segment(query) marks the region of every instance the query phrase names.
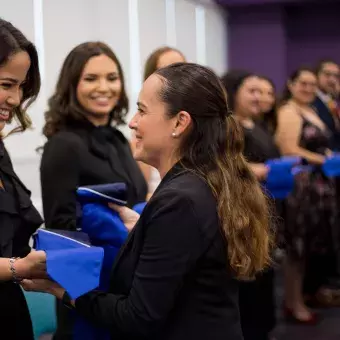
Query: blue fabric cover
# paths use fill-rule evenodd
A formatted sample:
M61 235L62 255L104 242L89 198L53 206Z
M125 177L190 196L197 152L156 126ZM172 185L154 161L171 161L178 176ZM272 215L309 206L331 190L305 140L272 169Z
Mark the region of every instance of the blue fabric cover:
M268 160L265 164L269 167L269 170L267 178L263 183L265 189L273 198L278 199L282 199L286 198L293 189L294 185L294 175L292 169L302 161L299 157L280 157L282 158Z
M324 174L328 177L339 177L340 175L340 154L338 153L336 154L334 154L330 157L328 157L322 167Z
M104 252L103 248L91 246L88 242L84 241L88 236L78 232L68 232L53 230L39 229L35 237L35 248L38 250L44 250L47 255L47 272L50 277L64 288L68 293L74 299L98 287L101 270L104 257Z

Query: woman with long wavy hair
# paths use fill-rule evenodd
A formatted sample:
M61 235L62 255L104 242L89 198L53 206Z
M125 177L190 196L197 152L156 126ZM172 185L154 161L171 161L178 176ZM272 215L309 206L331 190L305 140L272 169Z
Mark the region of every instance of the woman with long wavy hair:
M109 330L112 339L129 340L149 339L178 340L191 339L242 340L238 303L238 280L251 280L270 263L271 236L267 201L256 178L243 156L243 133L228 109L225 90L218 77L210 69L194 64L179 63L158 70L145 81L138 100L138 110L128 126L135 131L137 140L134 158L158 169L163 180L140 216L126 207L116 207L123 221L130 230L130 235L113 267L109 292L93 291L72 302L63 288L50 281L24 281L24 287L29 290L39 290L54 294L88 320Z

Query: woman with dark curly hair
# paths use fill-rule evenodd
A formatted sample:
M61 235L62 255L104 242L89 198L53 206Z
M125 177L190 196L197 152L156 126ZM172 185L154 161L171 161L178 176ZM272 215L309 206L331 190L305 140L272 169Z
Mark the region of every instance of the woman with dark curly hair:
M44 148L41 164L41 178L43 205L46 224L48 228L76 230L77 222L77 215L76 190L79 186L120 182L127 183L127 200L129 206L145 201L147 192L147 186L141 171L133 158L128 141L116 127L125 123L125 119L128 109L128 100L125 90L124 78L121 66L116 56L108 46L100 42L88 42L75 47L69 54L63 64L55 92L49 101L49 108L45 115L46 122L43 131L48 140ZM67 326L58 327L57 338L67 339ZM69 320L58 319L59 326Z

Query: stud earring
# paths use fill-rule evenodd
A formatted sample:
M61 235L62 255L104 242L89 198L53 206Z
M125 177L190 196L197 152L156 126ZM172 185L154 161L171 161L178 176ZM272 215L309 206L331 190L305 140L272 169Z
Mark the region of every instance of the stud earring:
M172 134L172 137L176 137L176 133L174 131Z

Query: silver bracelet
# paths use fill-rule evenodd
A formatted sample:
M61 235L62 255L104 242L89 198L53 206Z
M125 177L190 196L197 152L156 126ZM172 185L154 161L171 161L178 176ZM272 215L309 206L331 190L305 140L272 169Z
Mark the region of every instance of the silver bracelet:
M18 259L19 258L15 258L13 257L9 259L11 274L12 272L12 280L14 283L18 283L22 281L23 279L18 276L15 267L14 269L14 264Z

